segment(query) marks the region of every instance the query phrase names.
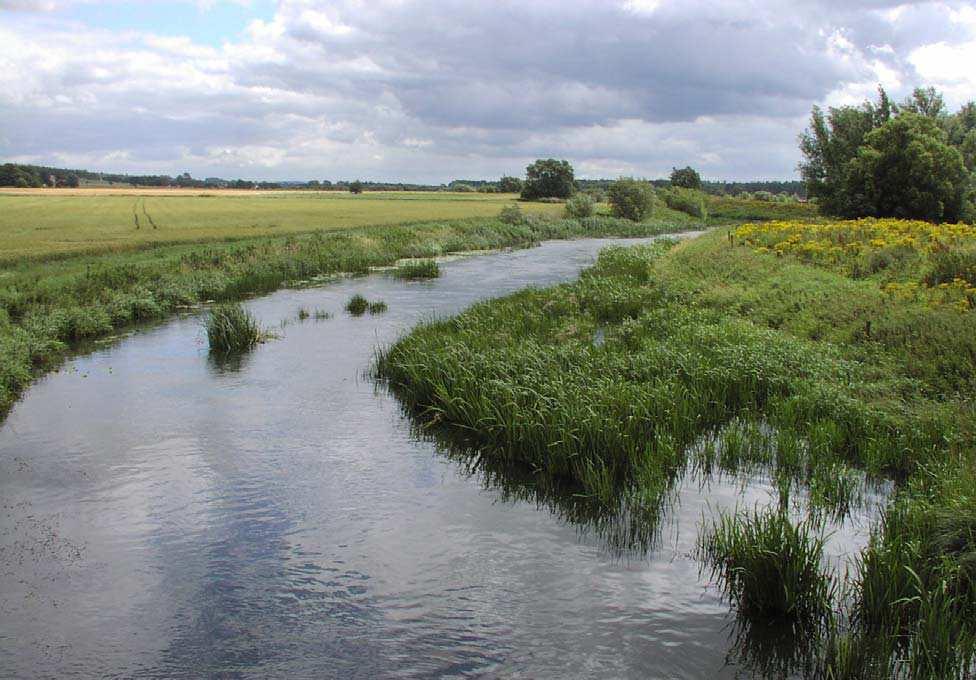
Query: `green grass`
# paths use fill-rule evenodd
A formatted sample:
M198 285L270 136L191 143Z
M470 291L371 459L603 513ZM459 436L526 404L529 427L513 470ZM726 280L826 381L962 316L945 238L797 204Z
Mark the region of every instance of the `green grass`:
M814 220L820 217L815 203L765 201L753 199L745 199L727 196L707 195L705 200L711 224L722 224L746 221L781 220Z
M345 306L346 311L353 316L361 316L369 309L370 303L365 297L360 294L355 294L350 299Z
M720 514L711 527L702 534L699 544L699 555L728 596L739 614L745 617L765 623L780 620L820 623L830 616L835 585L823 566L824 536L811 520L795 522L782 510L768 509L742 514Z
M419 280L436 278L440 276L440 269L436 261L432 259L423 259L404 263L398 266L395 271L395 275L399 278L410 280Z
M863 662L876 670L890 665L909 677L956 677L972 659L972 624L976 617L975 413L973 399L976 315L919 308L881 298L876 284L730 245L723 230L687 242L605 250L576 283L530 290L476 305L456 317L424 324L379 354L376 371L420 421L457 429L481 461L531 470L536 483L567 488L590 504L588 514L607 527L623 516L634 520L622 536L650 536L686 468L706 474L737 474L768 470L784 508L796 508L789 496L803 495L809 517L787 528L786 519L731 523L717 548L761 551L767 538L792 542L826 517L841 518L860 505L866 482L895 479L896 494L843 590L849 594L830 603L854 627L832 643L837 673ZM803 581L795 567L774 577L797 588L776 593L781 611L811 592L816 603L825 592L815 579ZM751 607L758 585L728 591ZM867 323L886 334L861 332Z
M38 259L82 253L116 252L179 242L204 242L347 229L351 227L494 216L506 205L512 205L518 196L500 194L369 192L356 196L341 192L265 192L171 191L150 189L123 191L34 191L30 193L0 192L0 263L23 258ZM529 202L522 207L528 214L557 216L562 207Z
M239 303L220 304L212 308L207 318L206 327L208 342L211 352L222 354L227 354L245 351L251 349L267 337L267 333L261 329L254 317Z

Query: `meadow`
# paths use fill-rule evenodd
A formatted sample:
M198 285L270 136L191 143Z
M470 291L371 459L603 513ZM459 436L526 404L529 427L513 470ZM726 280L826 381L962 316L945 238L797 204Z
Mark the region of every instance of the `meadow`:
M173 243L215 241L413 222L493 216L516 200L517 195L437 192L368 192L357 196L345 192L146 189L0 189L0 262L29 258L43 258L135 249ZM559 205L526 202L521 209L528 214L557 215L562 211Z
M541 487L564 486L591 504L588 514L604 524L622 512L638 526L615 539L650 541L678 480L691 469L706 475L764 468L774 481L780 497L770 510L719 517L701 527L699 558L725 591L744 627L774 625L792 634L784 666L752 668L755 672L827 678L963 678L972 670L976 645L976 430L976 412L970 395L976 382L976 317L960 304L932 304L927 294L913 300L890 294L891 281L914 280L938 292L945 253L965 251L974 229L957 227L962 242L933 247L926 239L902 240L917 224L827 225L794 222L790 228L771 223L716 230L686 243L607 249L578 282L481 303L458 316L422 325L379 355L376 370L409 409L436 432L447 428L481 459L521 469ZM847 574L830 572L822 562L823 519L844 516L858 505L861 486L893 481L895 491L867 547L852 560ZM822 235L846 228L845 243L858 233L863 247L846 249L848 261L808 256L798 232ZM913 249L871 273L854 265L889 247ZM807 514L799 522L792 517L801 498Z

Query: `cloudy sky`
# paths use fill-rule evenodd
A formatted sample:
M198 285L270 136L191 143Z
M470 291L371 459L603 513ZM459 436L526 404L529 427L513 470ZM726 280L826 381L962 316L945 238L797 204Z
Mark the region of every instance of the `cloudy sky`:
M112 171L274 179L362 179L434 182L522 173L531 159L551 156L570 159L580 177L665 176L672 166L691 164L711 179L795 178L796 142L813 105L861 102L881 83L899 99L920 83L940 87L953 108L976 96L976 5L972 2L895 3L882 0L755 0L739 2L687 0L332 0L144 0L136 2L77 0L0 0L0 159Z

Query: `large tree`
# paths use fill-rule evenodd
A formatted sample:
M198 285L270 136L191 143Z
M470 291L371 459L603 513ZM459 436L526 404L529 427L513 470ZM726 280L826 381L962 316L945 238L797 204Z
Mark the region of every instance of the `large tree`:
M976 164L976 105L968 104L955 114L948 114L940 94L931 88L919 88L900 106L892 103L883 89L879 89L879 102L828 109L826 113L814 106L809 129L800 138L800 148L804 156L800 169L809 196L818 199L822 213L840 216L918 217L940 221L968 218L972 213L968 205L973 169Z
M960 219L969 179L960 151L947 143L946 134L933 117L911 112L904 112L866 135L856 157L851 161L847 181L848 205L856 214L954 222Z
M525 199L552 198L567 198L572 195L575 190L574 172L572 167L567 160L545 159L539 159L527 167L526 178L522 188L521 196Z

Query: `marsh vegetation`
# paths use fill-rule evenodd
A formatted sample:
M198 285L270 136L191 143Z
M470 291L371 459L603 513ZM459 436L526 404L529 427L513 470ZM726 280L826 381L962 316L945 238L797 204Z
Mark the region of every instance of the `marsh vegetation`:
M758 245L763 227L743 228L737 244L718 231L686 243L607 249L578 282L482 303L454 318L424 324L380 354L376 370L422 422L455 427L477 454L574 488L607 517L626 516L630 528L615 534L619 540L652 540L677 482L690 468L704 475L766 471L779 492L774 507L729 513L703 525L699 555L748 628L754 619L785 618L795 631L784 672L831 677L868 677L880 668L915 677L963 677L972 666L976 596L976 507L973 503L974 414L969 395L976 365L951 349L973 337L973 316L959 305L934 305L890 295L884 282L910 276L923 281L939 266L939 257L893 258L882 279L854 276L852 268L805 258L801 240L783 238L799 255ZM896 489L868 546L843 570L831 573L821 559L825 522L845 516L862 503L867 489L888 479ZM887 248L883 241L864 248Z
M251 349L259 343L271 337L270 332L262 329L254 317L239 303L229 303L215 306L211 309L206 321L206 328L208 343L211 353L226 354L245 351Z

